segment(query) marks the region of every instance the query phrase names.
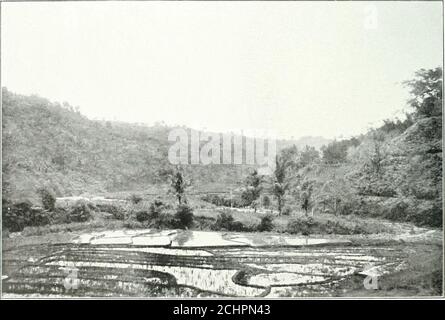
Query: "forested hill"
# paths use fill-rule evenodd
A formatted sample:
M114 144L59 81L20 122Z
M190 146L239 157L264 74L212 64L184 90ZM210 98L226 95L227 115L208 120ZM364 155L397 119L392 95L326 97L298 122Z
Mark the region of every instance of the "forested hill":
M404 82L412 96L404 119L387 119L382 126L370 130L361 136L346 140L332 142L322 149L322 156L320 160L315 155L308 161L308 153L289 150L283 154L289 158L294 168L288 178L290 186L288 202L295 200L319 211L325 211L337 214L347 214L372 215L400 221L410 221L418 224L438 227L442 225L442 203L443 199L442 178L442 68L429 70L418 70L413 80Z
M386 119L383 125L359 136L339 141L329 141L319 138L306 137L302 140L277 142L278 160L283 159L283 179L278 184L283 191L283 203L292 210L312 210L337 214L347 214L372 215L400 221L412 221L420 225L441 226L442 220L442 69L417 71L414 79L405 83L413 97L408 103L409 110L404 119ZM90 120L67 104L61 105L36 96L26 96L14 94L3 88L3 134L2 138L3 150L2 168L3 178L3 198L14 201L37 198L35 193L42 187L52 190L59 196L77 195L113 191L149 190L152 186L166 183L173 167L168 160L168 151L172 143L167 140L172 128L160 125L151 127L133 124ZM232 165L189 165L184 167L186 179L191 180L193 188L209 191L226 190L228 186L245 185L247 175L253 171L248 166ZM262 187L270 193L277 186L276 171L274 176L265 179ZM304 144L325 145L319 150Z
M135 190L145 189L149 185L165 182L165 174L170 168L167 158L169 145L173 144L168 141L168 133L172 128L160 125L151 127L127 123L90 120L66 103L62 105L37 96L26 96L14 93L2 88L3 134L2 138L3 150L2 172L3 176L3 196L13 199L33 198L37 189L44 187L49 188L59 195L76 195L88 192ZM212 183L217 189L221 186L238 184L246 173L246 168L230 165L186 166L187 175L195 184L204 183ZM319 137L307 137L296 141L280 141L279 145L283 147L294 144L300 147L306 144L319 146L330 141Z

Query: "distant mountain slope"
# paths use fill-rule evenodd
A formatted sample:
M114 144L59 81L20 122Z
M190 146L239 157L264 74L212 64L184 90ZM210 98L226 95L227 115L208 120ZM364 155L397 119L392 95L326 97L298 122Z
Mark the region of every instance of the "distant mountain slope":
M319 136L304 136L294 140L286 140L282 141L282 145L290 146L294 145L298 148L301 149L305 147L306 145L311 146L319 150L320 150L322 146L328 145L329 143L333 141L334 140L329 139Z
M67 104L61 105L37 96L25 96L12 93L3 87L2 91L3 129L2 143L3 147L2 171L3 175L3 195L13 199L33 198L37 189L43 186L51 188L59 195L73 195L89 192L117 191L143 189L147 185L165 182L164 174L169 168L167 157L169 148L172 143L168 141L168 133L172 128L161 126L152 127L118 122L93 121L80 114ZM231 185L239 183L247 172L248 166L220 165L195 166L186 166L187 175L195 184L204 183ZM279 141L278 149L294 143L291 141ZM320 143L320 138L314 138L314 142ZM310 142L310 138L306 137L304 141ZM298 146L302 145L303 141L298 141Z
M376 137L374 132L367 134L361 144L351 156L361 167L355 180L361 193L365 195L376 196L401 197L410 197L422 200L442 199L442 117L429 117L416 120L410 127L400 134L385 134L381 132L380 138Z

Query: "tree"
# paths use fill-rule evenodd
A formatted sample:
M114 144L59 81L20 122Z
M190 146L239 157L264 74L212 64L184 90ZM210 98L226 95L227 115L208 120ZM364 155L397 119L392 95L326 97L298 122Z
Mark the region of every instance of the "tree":
M271 201L268 195L264 195L263 200L262 198L262 203L263 207L267 208L265 209L269 208L270 204L271 206Z
M380 128L383 132L388 133L395 132L399 134L404 132L409 127L414 124L414 120L412 114L408 113L405 113L405 117L407 117L403 120L398 119L400 118L390 119L385 119L383 124Z
M282 154L281 156L276 155L275 164L273 187L273 193L277 200L278 206L278 211L280 216L282 213L283 202L283 198L288 188L288 185L285 180L286 176L286 171L289 164L289 160L286 156L286 154Z
M360 144L360 141L354 137L354 138L338 141L334 141L325 146L322 147L323 160L325 163L334 164L342 163L346 162L347 158L348 148L352 146L356 146Z
M70 222L85 222L91 219L91 210L87 203L82 200L78 200L74 205L69 215Z
M293 146L285 148L281 151L281 158L285 163L286 167L286 171L288 169L297 169L299 162L300 154L298 149L295 145L291 145Z
M267 215L262 218L260 223L257 228L259 232L270 231L273 229L273 218L271 215Z
M384 142L385 138L384 135L377 131L372 132L372 140L373 147L372 152L370 156L369 162L372 169L377 175L381 175L382 173L383 162L386 158L386 154L384 146Z
M349 180L345 177L333 177L327 180L320 188L317 188L313 194L313 201L318 208L323 212L327 212L332 213L335 215L345 209L345 205L354 201L355 197L355 191L352 186Z
M40 194L43 207L45 210L54 211L55 207L56 199L53 193L54 192L52 192L45 188L41 188L43 189L39 189L38 192Z
M320 157L319 151L315 149L316 148L310 146L306 146L301 152L299 158L299 164L302 168L303 167L310 165L318 161Z
M246 183L247 185L241 196L243 201L246 205L253 206L256 213L257 207L257 201L260 195L262 189L261 185L262 179L260 175L258 174L258 170L254 169L248 177L247 176Z
M173 175L171 179L171 189L175 196L176 196L179 205L182 205L185 198L185 191L189 184L185 181L183 173L180 169L179 166L176 171Z
M314 181L310 180L306 180L302 183L300 197L301 203L301 207L305 212L306 216L312 203L312 196L314 185Z
M430 70L422 69L415 73L415 78L404 82L404 85L410 88L410 93L413 97L407 102L414 110L414 115L418 118L438 116L442 116L442 68L438 67Z

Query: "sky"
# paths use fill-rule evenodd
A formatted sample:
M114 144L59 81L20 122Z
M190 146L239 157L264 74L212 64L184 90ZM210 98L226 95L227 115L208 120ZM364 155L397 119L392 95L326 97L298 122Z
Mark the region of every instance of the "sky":
M417 69L441 67L443 58L442 2L249 2L109 2L1 3L1 84L16 93L40 95L53 101L66 102L80 108L81 113L90 118L152 124L161 120L170 125L185 125L196 129L224 132L240 129L273 132L276 137L297 138L302 136L345 137L362 133L386 119L401 115L409 95L401 83L411 78Z

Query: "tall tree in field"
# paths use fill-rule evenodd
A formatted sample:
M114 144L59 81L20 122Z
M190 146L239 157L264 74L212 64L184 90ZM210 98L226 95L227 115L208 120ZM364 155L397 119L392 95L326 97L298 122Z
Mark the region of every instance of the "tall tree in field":
M248 205L253 206L253 207L256 213L257 207L257 201L260 196L262 188L261 185L262 179L260 175L258 174L258 170L254 169L251 174L247 177L246 182L247 185L246 188L242 194L242 198L245 204Z
M286 172L289 162L285 155L283 154L280 156L276 156L274 175L273 189L273 193L277 200L278 206L278 210L280 216L282 212L283 202L283 198L288 188L288 185L285 180L286 178Z
M181 169L178 167L171 177L171 189L173 193L176 197L179 205L183 204L185 199L185 192L186 188L190 185L185 181L184 175Z

